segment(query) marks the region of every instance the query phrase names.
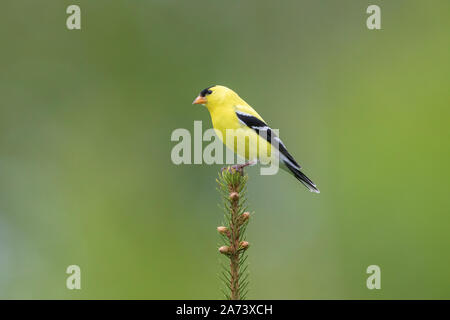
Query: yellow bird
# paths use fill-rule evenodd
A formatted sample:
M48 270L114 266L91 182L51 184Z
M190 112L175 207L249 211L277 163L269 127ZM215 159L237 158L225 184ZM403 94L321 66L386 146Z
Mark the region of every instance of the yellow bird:
M304 174L300 171L301 167L290 154L283 143L258 113L232 90L224 86L216 85L203 89L193 103L205 105L210 114L213 126L218 136L226 146L243 158L251 162L271 163L274 156L279 159L280 167L293 175L312 192L320 193L315 184ZM229 131L235 132L230 136ZM240 142L244 147L239 147Z

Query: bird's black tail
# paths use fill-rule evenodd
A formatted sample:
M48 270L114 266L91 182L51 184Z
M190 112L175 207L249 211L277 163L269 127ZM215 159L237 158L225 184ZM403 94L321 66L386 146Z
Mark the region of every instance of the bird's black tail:
M308 188L311 192L320 193L319 189L316 186L312 180L310 179L303 173L298 169L287 162L283 162L289 170L300 182Z

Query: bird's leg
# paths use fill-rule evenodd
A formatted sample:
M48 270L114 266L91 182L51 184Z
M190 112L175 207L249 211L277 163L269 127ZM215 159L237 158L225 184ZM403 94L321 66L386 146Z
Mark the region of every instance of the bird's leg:
M236 165L237 169L242 169L248 166L251 166L255 164L253 161L249 161L245 163L240 165Z
M243 173L243 168L248 167L246 166L250 166L256 164L252 161L249 161L243 164L235 165L234 165L230 168L234 168L233 169L242 173Z

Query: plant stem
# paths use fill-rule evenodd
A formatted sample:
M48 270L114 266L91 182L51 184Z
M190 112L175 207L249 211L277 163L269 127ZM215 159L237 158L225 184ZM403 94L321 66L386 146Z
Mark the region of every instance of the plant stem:
M245 276L247 267L242 265L244 261L243 257L250 244L244 240L245 231L250 215L246 210L245 203L246 184L248 177L243 171L243 166L236 166L224 169L219 175L218 184L224 200L225 212L226 226L219 226L217 229L221 235L226 245L219 248L219 251L230 259L229 264L229 270L225 270L223 280L226 286L229 290L229 294L225 293L226 297L231 300L239 300L245 298L248 282Z
M230 265L231 277L230 281L231 293L231 300L240 300L239 291L239 242L240 236L238 210L239 212L239 198L232 200L231 209L231 221L230 225L231 233L230 245L231 243ZM239 191L232 188L230 193Z

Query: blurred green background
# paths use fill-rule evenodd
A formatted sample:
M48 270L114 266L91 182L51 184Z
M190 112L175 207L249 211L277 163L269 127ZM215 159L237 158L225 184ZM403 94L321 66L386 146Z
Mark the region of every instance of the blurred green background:
M214 182L221 165L172 165L170 157L172 131L177 128L193 129L193 120L202 120L204 129L212 126L206 108L190 104L201 89L213 84L223 84L234 89L274 127L280 129L281 138L321 190L321 195L312 194L284 171L275 176L260 176L257 167L250 168L249 199L254 215L248 229L251 280L249 299L450 298L450 152L449 145L450 63L450 1L437 1L265 1L99 0L93 1L3 0L0 10L0 298L221 299L217 226L223 218ZM82 31L66 30L66 7L77 3L82 9ZM82 290L66 290L66 267L72 264L81 266ZM366 26L368 4L381 6L382 30L370 31ZM373 264L381 266L381 290L366 289L366 267Z

